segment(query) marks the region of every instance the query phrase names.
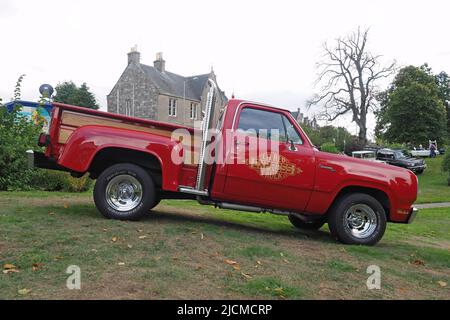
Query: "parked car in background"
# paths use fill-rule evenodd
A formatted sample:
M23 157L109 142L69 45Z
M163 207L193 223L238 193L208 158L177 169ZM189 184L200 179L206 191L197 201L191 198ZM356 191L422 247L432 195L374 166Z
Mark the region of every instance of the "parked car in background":
M430 157L430 152L432 152L428 149L414 149L416 150L411 150L409 151L411 155L411 156L416 157ZM439 150L435 150L436 155L439 155L440 153L440 151Z
M377 159L384 161L389 164L409 169L410 170L417 174L423 173L423 172L427 166L424 160L411 157L407 157L402 150L392 149L380 149L377 153Z
M353 151L352 153L352 157L355 158L363 159L365 160L378 162L382 163L386 163L385 161L379 160L376 159L376 151L366 150L362 150L360 151Z

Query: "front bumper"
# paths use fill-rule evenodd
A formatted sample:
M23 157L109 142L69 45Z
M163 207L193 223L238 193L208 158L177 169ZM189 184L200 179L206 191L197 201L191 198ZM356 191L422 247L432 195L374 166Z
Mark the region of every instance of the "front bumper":
M424 165L420 165L408 167L406 168L414 172L423 171L426 169L427 165L425 163Z
M409 224L413 222L418 212L418 209L414 207L412 209L411 207L410 213L409 211L407 223Z

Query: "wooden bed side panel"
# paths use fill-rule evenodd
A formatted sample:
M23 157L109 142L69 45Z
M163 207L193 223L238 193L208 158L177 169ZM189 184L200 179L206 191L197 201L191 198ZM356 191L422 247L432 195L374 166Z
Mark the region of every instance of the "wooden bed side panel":
M117 119L110 119L100 116L80 113L64 110L61 117L61 124L58 137L58 143L65 144L73 132L79 127L91 125L101 125L116 128L126 129L150 133L171 138L172 133L171 130L156 128L158 127L149 127L137 124L127 123ZM185 164L195 165L198 158L199 146L195 146L195 143L199 143L192 136L190 148L184 143L183 143L187 152L184 153Z
M64 144L68 139L71 133L79 127L91 125L100 125L112 127L117 128L127 129L144 132L155 134L162 136L170 137L172 133L170 130L161 129L154 127L149 127L143 126L136 124L126 123L119 120L113 119L108 119L103 117L92 115L73 112L64 110L62 114L61 120L61 124L62 124L59 137L58 142Z

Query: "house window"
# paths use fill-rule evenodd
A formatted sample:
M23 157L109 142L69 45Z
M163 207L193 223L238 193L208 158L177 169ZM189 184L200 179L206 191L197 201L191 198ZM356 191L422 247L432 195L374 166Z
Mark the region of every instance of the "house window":
M169 99L169 113L168 111L169 116L176 117L177 111L176 99Z
M125 115L127 116L131 116L132 107L131 105L131 101L132 100L128 99L126 101L125 111Z
M195 103L191 103L190 106L190 119L198 120L197 119L197 104Z

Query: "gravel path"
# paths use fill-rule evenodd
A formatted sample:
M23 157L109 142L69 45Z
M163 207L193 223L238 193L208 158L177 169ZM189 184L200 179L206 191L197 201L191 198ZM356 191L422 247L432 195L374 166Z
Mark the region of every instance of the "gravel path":
M419 209L437 208L450 207L450 202L443 202L439 203L433 203L415 204L414 206Z

